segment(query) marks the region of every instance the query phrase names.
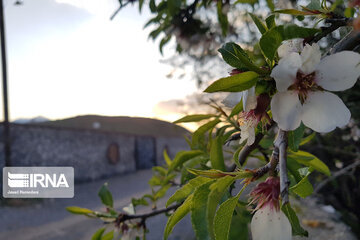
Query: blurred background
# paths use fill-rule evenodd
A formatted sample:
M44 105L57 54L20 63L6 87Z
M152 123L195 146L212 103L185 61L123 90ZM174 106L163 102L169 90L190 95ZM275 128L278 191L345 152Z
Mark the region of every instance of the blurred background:
M236 41L254 57L260 54L258 47L251 45L260 36L246 11L250 11L260 16L269 15L265 0L240 1L229 10L229 1L223 1L219 12L219 5L212 6L210 0L208 10L193 8L199 1L185 2L185 6L173 11L169 1L67 0L3 0L7 57L8 87L11 156L9 161L12 166L73 166L75 170L75 197L71 199L0 199L0 239L91 239L92 234L103 224L99 221L71 215L65 211L65 206L74 205L95 209L102 208L96 192L107 181L115 199L115 207L120 209L128 204L132 197L140 196L149 191L147 182L151 177L151 167L165 163L162 154L165 148L172 158L177 152L188 148L184 137L197 128L197 124L185 124L177 127L171 122L187 114L212 112L207 103L223 98L221 94L200 94L206 85L217 78L227 76L231 70L219 57L217 50L226 41ZM311 180L315 187L316 196L305 203L298 202L303 209L302 222L312 235L311 239L356 239L360 237L360 208L356 205L360 200L360 81L355 87L342 93L341 97L352 112L352 120L349 126L326 135L316 135L313 141L304 147L328 164L333 174L330 179L314 174ZM158 216L149 222L149 240L161 239L166 220L166 216ZM188 218L177 227L170 239L193 239L191 224ZM350 31L345 26L319 42L324 51ZM314 21L281 16L276 19L280 22L294 22L304 26L312 25ZM277 0L276 8L291 8L309 2ZM5 133L3 123L0 129L2 140L0 150L0 165L5 166ZM346 7L348 2L340 1L339 7ZM307 210L305 206L311 206L317 210ZM221 20L223 15L227 15L227 21ZM357 43L355 50L360 51Z

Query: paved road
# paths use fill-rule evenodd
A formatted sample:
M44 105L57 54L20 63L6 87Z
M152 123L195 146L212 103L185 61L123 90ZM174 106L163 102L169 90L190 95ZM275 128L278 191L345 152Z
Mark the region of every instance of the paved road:
M138 197L150 191L147 182L151 175L151 170L143 170L136 173L123 176L100 180L94 182L78 184L75 187L75 197L72 199L49 199L43 202L22 207L14 207L4 206L0 207L0 240L12 239L21 240L90 240L93 233L99 228L103 226L102 221L95 219L89 219L83 216L73 215L69 214L65 209L66 206L79 206L99 210L103 208L97 194L97 192L104 182L109 182L109 187L113 194L115 202L115 206L118 210L130 203L131 197ZM148 219L147 225L151 232L147 236L147 240L161 240L163 231L167 218L163 215ZM189 218L186 218L176 226L170 240L180 240L185 239L190 240L194 239ZM164 204L164 202L160 202L159 207Z

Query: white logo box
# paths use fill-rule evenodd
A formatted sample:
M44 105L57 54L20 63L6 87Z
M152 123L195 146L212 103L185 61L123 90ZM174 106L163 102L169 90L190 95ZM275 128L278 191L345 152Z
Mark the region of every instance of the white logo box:
M74 194L74 167L3 167L3 197L6 198L73 198Z

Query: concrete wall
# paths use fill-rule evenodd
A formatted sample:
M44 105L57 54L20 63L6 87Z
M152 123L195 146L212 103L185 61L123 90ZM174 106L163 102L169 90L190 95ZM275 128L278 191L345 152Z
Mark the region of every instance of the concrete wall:
M172 158L178 150L183 150L187 148L186 141L182 138L166 138L146 136L136 136L92 130L78 130L36 126L12 124L11 129L12 154L11 158L13 166L73 166L75 170L75 180L79 181L92 180L107 176L122 174L135 171L138 169L150 168L155 165L159 165L163 164L162 150L166 147L169 153ZM3 143L1 141L0 148L0 162L4 163ZM3 137L3 129L0 125L0 136ZM112 150L109 158L109 148Z

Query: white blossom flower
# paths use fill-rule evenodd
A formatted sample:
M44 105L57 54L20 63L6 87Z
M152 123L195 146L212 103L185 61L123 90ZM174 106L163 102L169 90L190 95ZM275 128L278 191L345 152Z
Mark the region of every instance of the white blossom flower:
M285 215L280 209L279 203L280 187L279 177L270 177L265 180L267 181L258 184L250 194L253 199L251 203L257 203L256 211L252 218L251 225L252 240L292 240L292 230L291 225L288 219Z
M227 107L232 108L236 106L242 99L243 103L243 110L245 111L249 111L256 108L257 101L256 100L255 87L253 87L249 89L241 92L237 92L231 93L221 102Z
M350 88L356 83L357 79L360 75L360 54L350 51L345 51L321 58L321 53L318 45L314 44L305 46L301 53L292 52L280 59L279 63L272 71L271 76L275 79L278 92L273 97L271 103L271 108L274 121L277 122L279 127L284 130L293 130L300 126L301 121L308 127L318 132L329 132L338 127L344 126L349 122L351 113L339 97L327 91L342 91Z
M288 219L282 211L272 208L268 204L256 211L252 219L251 224L252 240L292 240L292 231L290 223Z
M142 239L143 233L142 234L142 229L140 228L130 228L124 232L121 238L121 240L136 240L136 238L138 238Z
M239 122L241 131L240 133L241 135L240 144L247 140L247 145L252 145L255 140L255 128L258 123L258 121L254 113L253 109L255 109L257 105L257 98L255 92L255 86L249 89L241 92L231 93L221 102L226 106L231 108L235 107L242 99L243 105L243 111L239 115Z
M286 41L279 47L277 51L280 58L282 58L293 52L300 53L303 49L303 39L291 39L293 40Z

